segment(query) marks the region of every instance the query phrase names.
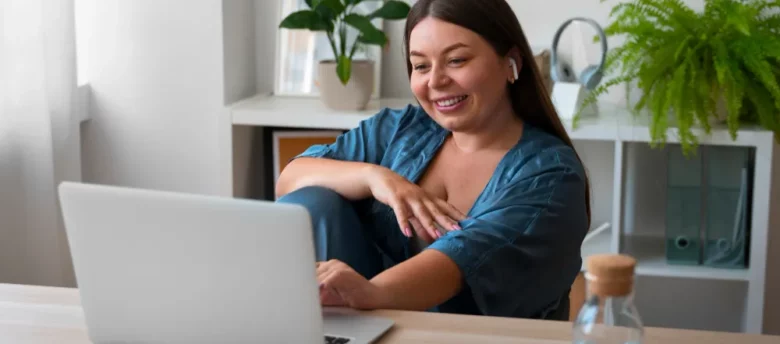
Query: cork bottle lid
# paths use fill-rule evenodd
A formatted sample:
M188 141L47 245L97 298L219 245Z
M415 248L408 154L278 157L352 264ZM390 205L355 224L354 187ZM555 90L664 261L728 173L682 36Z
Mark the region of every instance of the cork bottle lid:
M601 280L621 280L632 279L633 277L636 264L636 261L633 257L622 254L598 254L587 257L586 267L589 274Z
M603 296L622 296L631 293L633 286L634 271L636 264L636 260L629 256L621 254L599 254L588 257L586 265L587 272L585 276L592 293Z

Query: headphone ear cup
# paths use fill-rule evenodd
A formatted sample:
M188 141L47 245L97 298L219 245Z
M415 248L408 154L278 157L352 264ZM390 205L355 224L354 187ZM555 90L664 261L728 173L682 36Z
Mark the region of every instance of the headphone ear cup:
M592 90L596 88L601 81L602 77L602 73L599 70L598 66L594 65L590 65L582 72L579 79L580 83L586 87L587 89Z
M574 74L571 68L567 63L563 62L559 62L558 64L551 65L551 72L550 70L551 79L556 82L576 82Z

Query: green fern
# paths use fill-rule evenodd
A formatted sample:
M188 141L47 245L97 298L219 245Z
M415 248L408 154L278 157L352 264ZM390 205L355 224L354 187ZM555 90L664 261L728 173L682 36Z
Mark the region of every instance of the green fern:
M668 127L676 127L681 145L686 155L697 148L698 140L693 130L700 127L708 135L712 130L711 122L722 122L718 117L718 102L722 102L726 112L725 124L732 139L736 139L740 124L754 122L775 133L780 142L780 61L780 0L705 0L704 11L694 11L680 0L632 0L615 5L610 12L611 21L604 31L609 36L623 36L625 43L609 52L605 64L605 82L587 95L581 109L590 105L614 86L625 84L629 91L634 84L641 93L639 101L631 106L631 112L636 116L649 116L650 122L651 146L666 144Z

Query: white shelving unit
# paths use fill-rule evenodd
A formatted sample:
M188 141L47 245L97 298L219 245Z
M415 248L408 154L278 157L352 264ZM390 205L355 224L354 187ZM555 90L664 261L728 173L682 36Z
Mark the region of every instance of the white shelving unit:
M610 227L584 243L582 252L584 258L594 253L621 252L630 254L638 259L637 302L647 325L757 333L763 331L768 245L769 240L770 192L774 140L772 132L755 128L744 128L738 132L738 138L733 142L726 129L714 129L710 136L700 136L700 145L746 146L755 148L754 185L750 234L749 268L740 270L697 266L683 266L666 263L662 227L652 232L629 232L627 228L637 226L627 222L627 214L637 213L636 195L627 193L627 186L638 181L629 180L634 173L637 147L648 146L650 137L647 125L634 120L627 111L602 105L598 117L582 120L576 130L567 123L567 128L590 173L592 189L594 228L607 222ZM233 127L275 127L349 130L384 107L400 108L415 101L411 99L382 99L371 102L366 110L353 112L334 111L326 108L318 98L277 97L261 94L230 105L226 121ZM653 217L664 217L665 208L651 207L642 211L651 211ZM675 130L670 128L668 143L673 146L677 143ZM743 312L723 316L722 312L733 312L734 306ZM689 306L684 312L676 308L678 304ZM680 290L663 289L677 285L683 285ZM224 146L233 147L229 141Z

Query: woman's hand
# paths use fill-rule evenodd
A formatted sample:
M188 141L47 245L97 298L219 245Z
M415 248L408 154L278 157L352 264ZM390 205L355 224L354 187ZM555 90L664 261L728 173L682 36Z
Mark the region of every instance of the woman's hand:
M397 218L398 224L404 234L408 237L412 237L411 228L426 242L430 242L441 236L436 226L448 231L461 229L458 223L467 217L453 206L442 199L430 196L420 187L388 169L383 167L377 167L368 172L368 186L374 198L383 203L393 208Z
M384 296L380 288L369 281L346 264L337 260L330 260L326 262L318 262L316 271L318 280L320 287L320 301L323 306L344 306L359 309L373 309L380 308L383 303Z

